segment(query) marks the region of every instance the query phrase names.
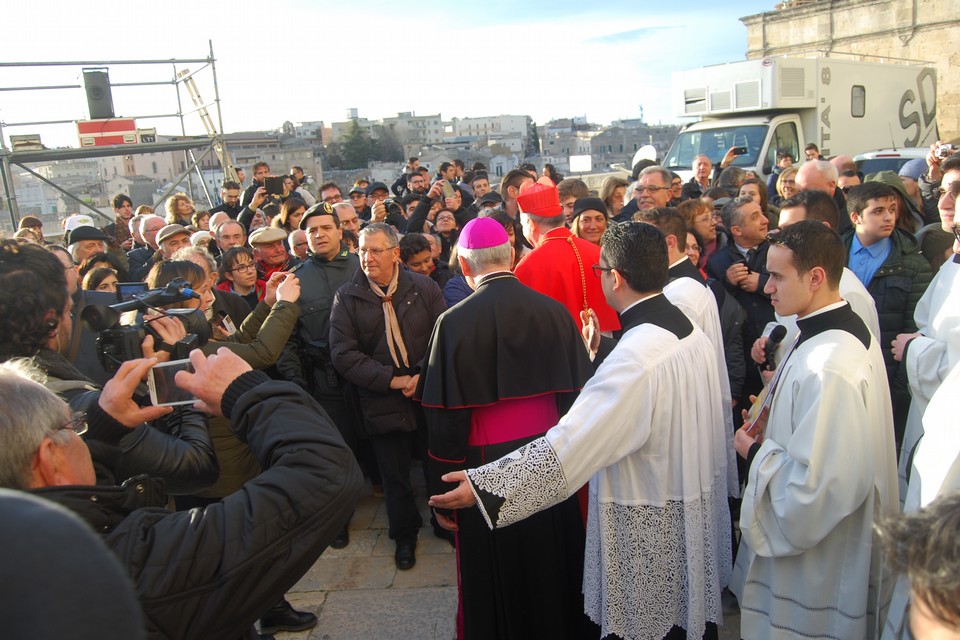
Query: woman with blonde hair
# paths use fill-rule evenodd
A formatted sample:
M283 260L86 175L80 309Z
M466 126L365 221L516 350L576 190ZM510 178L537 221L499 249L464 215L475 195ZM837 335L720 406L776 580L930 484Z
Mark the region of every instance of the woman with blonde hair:
M773 199L773 204L778 205L783 201L799 193L799 189L796 186L796 177L798 170L797 166L792 166L783 170L777 179L776 186L778 197Z

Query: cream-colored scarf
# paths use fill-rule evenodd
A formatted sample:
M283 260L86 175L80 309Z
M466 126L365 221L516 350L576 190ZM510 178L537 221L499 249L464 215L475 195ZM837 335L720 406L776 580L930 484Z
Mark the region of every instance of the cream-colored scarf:
M387 342L391 356L397 368L409 368L407 352L404 344L395 310L391 299L397 289L400 267L395 263L393 276L390 282L386 294L373 280L368 277L368 282L373 292L383 299L383 309ZM402 366L397 354L398 349L402 360Z

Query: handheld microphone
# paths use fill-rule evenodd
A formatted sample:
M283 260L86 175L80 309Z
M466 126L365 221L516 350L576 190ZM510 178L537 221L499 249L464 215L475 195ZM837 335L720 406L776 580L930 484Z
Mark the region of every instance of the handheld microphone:
M761 368L762 371L772 371L776 369L776 364L774 360L775 353L778 347L785 337L787 333L787 329L782 325L776 325L771 332L764 347L765 360Z

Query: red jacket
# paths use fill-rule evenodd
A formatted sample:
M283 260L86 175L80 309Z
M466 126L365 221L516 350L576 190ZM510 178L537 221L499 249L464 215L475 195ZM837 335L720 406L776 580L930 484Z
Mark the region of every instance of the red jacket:
M562 303L571 314L577 327L581 327L580 312L587 306L597 313L601 331L612 331L620 329L618 314L607 304L602 289L600 279L594 274L592 266L599 263L600 247L586 240L574 236L568 228L560 227L546 233L537 247L520 261L514 272L523 284Z

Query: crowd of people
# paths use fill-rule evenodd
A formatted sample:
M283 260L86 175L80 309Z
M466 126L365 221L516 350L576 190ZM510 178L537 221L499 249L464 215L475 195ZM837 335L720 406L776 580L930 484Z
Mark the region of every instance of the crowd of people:
M802 164L784 149L769 180L735 166L735 148L718 160L697 155L689 182L649 160L638 164L629 178L609 177L595 193L582 180L524 163L493 185L484 165L445 161L433 172L411 157L396 182L316 183L298 167L279 177L263 161L251 167L252 183L225 181L216 207L200 211L185 192L171 195L160 213L121 194L112 199L116 221L99 229L90 215L69 216L61 238L48 238L38 217L24 216L14 239L0 240L0 363L0 511L50 531L79 530L76 616L45 616L46 587L35 580L36 563L68 574L63 546L42 532L35 542L4 545L17 590L15 625L78 637L102 637L104 619L115 619L124 637L253 638L316 626L315 614L294 609L283 596L328 547L345 548L364 477L383 492L397 569L414 568L422 520L411 474L419 457L429 495L433 533L456 547L459 594L457 629L459 638L717 638L723 621L722 593L729 587L740 605L742 638L960 638L960 528L960 442L950 418L951 395L960 392L960 232L953 219L960 190L960 154L944 154L939 143L897 172L860 175L850 156L822 159L814 146ZM181 359L191 363L175 380L195 402L153 407L142 385L153 366Z

